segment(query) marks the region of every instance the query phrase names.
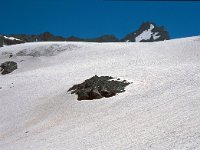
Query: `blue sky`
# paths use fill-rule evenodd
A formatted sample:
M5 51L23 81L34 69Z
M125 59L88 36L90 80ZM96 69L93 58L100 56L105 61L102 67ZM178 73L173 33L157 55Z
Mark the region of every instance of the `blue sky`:
M127 2L120 1L116 2L112 1L96 0L0 0L1 9L0 10L0 33L10 34L15 33L21 33L36 34L48 31L54 34L66 37L72 35L84 38L90 38L99 36L105 34L114 34L119 38L123 38L127 34L137 29L142 22L148 21L155 22L156 24L165 26L169 32L171 38L185 37L190 36L200 35L200 2L137 2L125 1Z

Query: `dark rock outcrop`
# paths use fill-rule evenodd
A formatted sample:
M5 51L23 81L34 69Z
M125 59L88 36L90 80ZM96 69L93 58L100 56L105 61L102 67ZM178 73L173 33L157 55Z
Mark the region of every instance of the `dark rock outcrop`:
M20 40L16 40L4 39L4 44L7 45L14 45L18 44L25 43L24 41Z
M159 27L154 23L148 22L146 22L142 24L139 29L134 32L133 32L129 34L124 38L121 40L124 42L128 41L131 42L149 42L160 41L169 40L169 35L168 33L163 26Z
M3 36L0 35L0 47L3 47Z
M20 39L26 42L32 42L39 41L38 35L22 34L11 34L13 35L8 35L19 39Z
M13 61L9 61L2 63L0 66L0 71L2 75L8 74L12 72L17 69L17 63Z
M12 45L24 43L26 42L24 41L23 40L12 37L11 37L0 35L0 47L2 47L4 45Z
M87 42L119 42L119 40L113 35L104 35L97 38L91 39L86 39Z
M108 98L109 97L115 96L118 92L119 93L126 91L124 89L127 85L131 84L130 83L124 80L125 81L116 80L112 80L113 78L109 76L103 76L99 77L95 75L91 78L84 81L83 83L75 85L68 90L69 91L71 91L71 95L72 94L76 93L74 94L78 95L78 100L88 100L99 99L104 97Z
M41 41L66 41L64 40L66 39L61 36L56 36L52 34L49 32L46 32L42 33L42 34L38 36L38 40Z

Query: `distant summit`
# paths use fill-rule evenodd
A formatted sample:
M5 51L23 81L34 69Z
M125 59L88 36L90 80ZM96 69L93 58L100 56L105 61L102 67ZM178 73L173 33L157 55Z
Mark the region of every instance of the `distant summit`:
M155 23L147 22L146 22L142 24L139 29L134 32L133 32L129 34L124 38L121 40L124 42L151 42L158 41L169 40L169 35L168 33L162 25L162 27L158 27Z
M65 41L65 38L61 36L56 36L54 35L49 32L44 32L44 33L39 35L37 38L37 40L42 41Z

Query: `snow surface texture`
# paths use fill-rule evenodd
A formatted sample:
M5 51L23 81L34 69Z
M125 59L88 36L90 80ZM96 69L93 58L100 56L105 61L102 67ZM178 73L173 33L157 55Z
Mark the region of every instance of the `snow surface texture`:
M108 43L54 42L28 43L0 48L0 63L10 60L18 62L18 69L8 75L0 75L0 150L98 150L142 150L146 149L151 150L186 150L190 149L196 150L200 150L200 42L199 37L193 37L191 38L181 39L150 43ZM125 79L133 83L126 87L126 92L120 94L114 97L91 101L76 101L76 95L72 95L66 91L75 84L80 83L96 74L96 75L107 75L122 79ZM43 51L39 57L34 57L31 55L17 55L21 50L27 54L37 51ZM50 50L46 47L49 47L51 52L56 55L47 55L46 52ZM9 53L13 53L13 57L9 58Z
M154 25L151 24L149 29L144 31L134 39L136 40L134 41L139 42L143 40L147 40L151 38L153 36L154 41L155 40L159 38L161 36L157 35L160 34L158 32L154 33L151 31L154 29Z

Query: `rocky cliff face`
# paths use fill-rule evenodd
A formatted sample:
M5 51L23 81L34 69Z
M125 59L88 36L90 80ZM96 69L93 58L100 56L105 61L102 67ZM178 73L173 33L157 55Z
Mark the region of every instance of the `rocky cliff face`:
M129 34L124 38L123 37L122 41L131 42L147 42L162 41L167 40L169 39L169 35L167 31L166 31L164 27L158 27L155 23L145 22L147 23L143 23L137 31L136 29L136 31Z

